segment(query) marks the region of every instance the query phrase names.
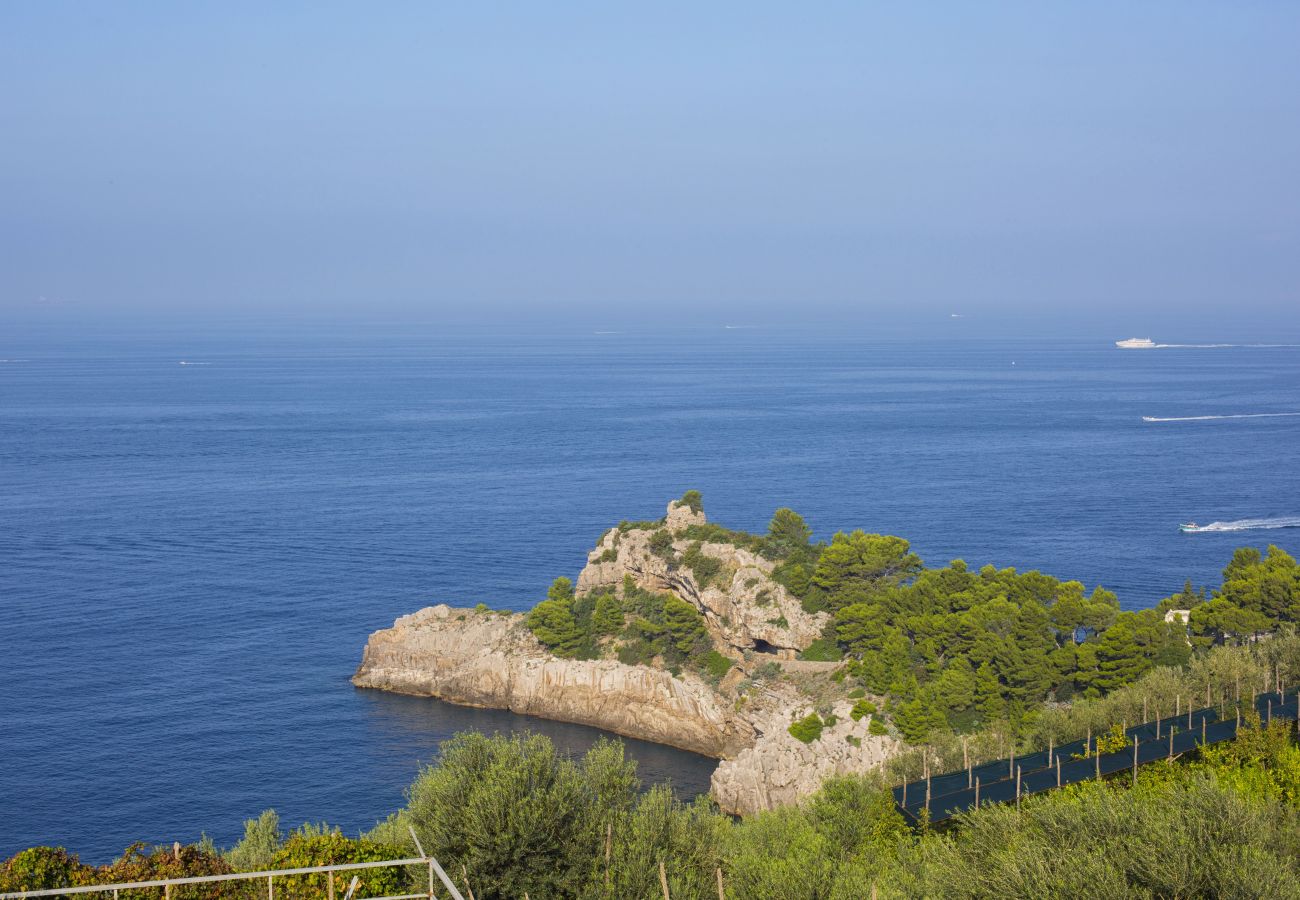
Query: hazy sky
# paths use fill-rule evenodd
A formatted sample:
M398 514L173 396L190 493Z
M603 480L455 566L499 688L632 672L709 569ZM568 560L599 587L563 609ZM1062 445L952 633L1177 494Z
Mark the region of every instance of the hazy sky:
M1187 336L1300 330L1300 6L1297 2L1098 2L830 4L165 3L5 2L0 14L0 320L252 316L352 317L406 320L728 323L935 321L1048 322L1112 332Z

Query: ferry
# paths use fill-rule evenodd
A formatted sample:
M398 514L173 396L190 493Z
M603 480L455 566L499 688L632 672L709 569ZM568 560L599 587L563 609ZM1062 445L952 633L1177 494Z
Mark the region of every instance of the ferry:
M1124 340L1115 341L1117 347L1123 349L1154 349L1157 345L1149 338L1132 338Z

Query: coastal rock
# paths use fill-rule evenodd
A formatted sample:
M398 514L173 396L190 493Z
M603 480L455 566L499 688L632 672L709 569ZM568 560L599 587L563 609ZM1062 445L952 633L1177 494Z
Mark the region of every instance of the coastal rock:
M630 737L656 742L716 757L733 755L753 742L753 729L727 707L726 702L707 683L687 672L677 677L658 668L625 665L613 660L565 660L550 655L525 627L523 615L483 612L438 605L398 619L391 628L372 633L352 683L360 686L439 698L462 705L508 709L517 713L595 726Z
M815 792L827 777L869 773L877 769L902 748L893 737L869 734L870 715L855 723L849 716L850 704L838 704L834 710L838 718L836 724L823 730L819 739L806 745L789 734L788 724L810 712L810 708L788 707L756 724L756 743L731 759L722 760L711 778L711 795L723 810L738 815L747 815L793 803Z
M670 504L663 524L657 528L621 527L609 529L590 553L576 585L579 594L610 588L622 596L624 578L629 575L641 589L671 592L698 607L719 651L735 658L749 650L789 661L821 635L830 617L825 613L807 614L798 600L770 576L776 563L750 550L723 542L690 540L686 530L692 525L706 525L705 515L675 502ZM682 558L698 542L698 552L719 562L719 570L704 585ZM651 549L655 534L666 531L672 536L671 553Z

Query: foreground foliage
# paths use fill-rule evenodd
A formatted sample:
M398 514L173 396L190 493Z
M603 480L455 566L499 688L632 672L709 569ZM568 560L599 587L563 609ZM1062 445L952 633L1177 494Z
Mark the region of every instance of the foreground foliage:
M716 898L719 871L731 899L845 900L870 896L873 887L879 897L1300 897L1300 751L1292 741L1293 726L1279 721L1263 727L1257 719L1235 740L1186 763L1157 763L1142 769L1136 788L1123 779L1089 782L1027 800L1019 812L1012 806L990 807L964 815L943 832L912 831L896 812L890 792L879 778L833 778L804 803L734 821L701 802L682 804L662 785L643 792L618 742L600 742L579 760L565 759L546 738L460 735L446 743L440 763L424 770L408 791L409 805L360 840L327 828L308 825L283 838L271 813L249 821L245 839L223 857L197 847L152 849L137 844L113 865L93 870L59 848L32 848L0 865L0 891L229 870L231 859L259 860L270 845L276 867L415 856L410 827L460 884L479 898L660 898L660 862L674 900ZM362 895L422 890L424 873L374 870ZM278 897L322 897L323 883L286 883ZM218 884L174 896L251 897L233 886Z

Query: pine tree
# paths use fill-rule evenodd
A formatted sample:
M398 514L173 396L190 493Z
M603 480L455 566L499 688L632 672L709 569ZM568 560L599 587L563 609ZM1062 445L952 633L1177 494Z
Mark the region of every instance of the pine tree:
M624 616L622 605L614 594L601 594L597 599L592 621L593 630L600 635L613 635L622 630L624 622Z

